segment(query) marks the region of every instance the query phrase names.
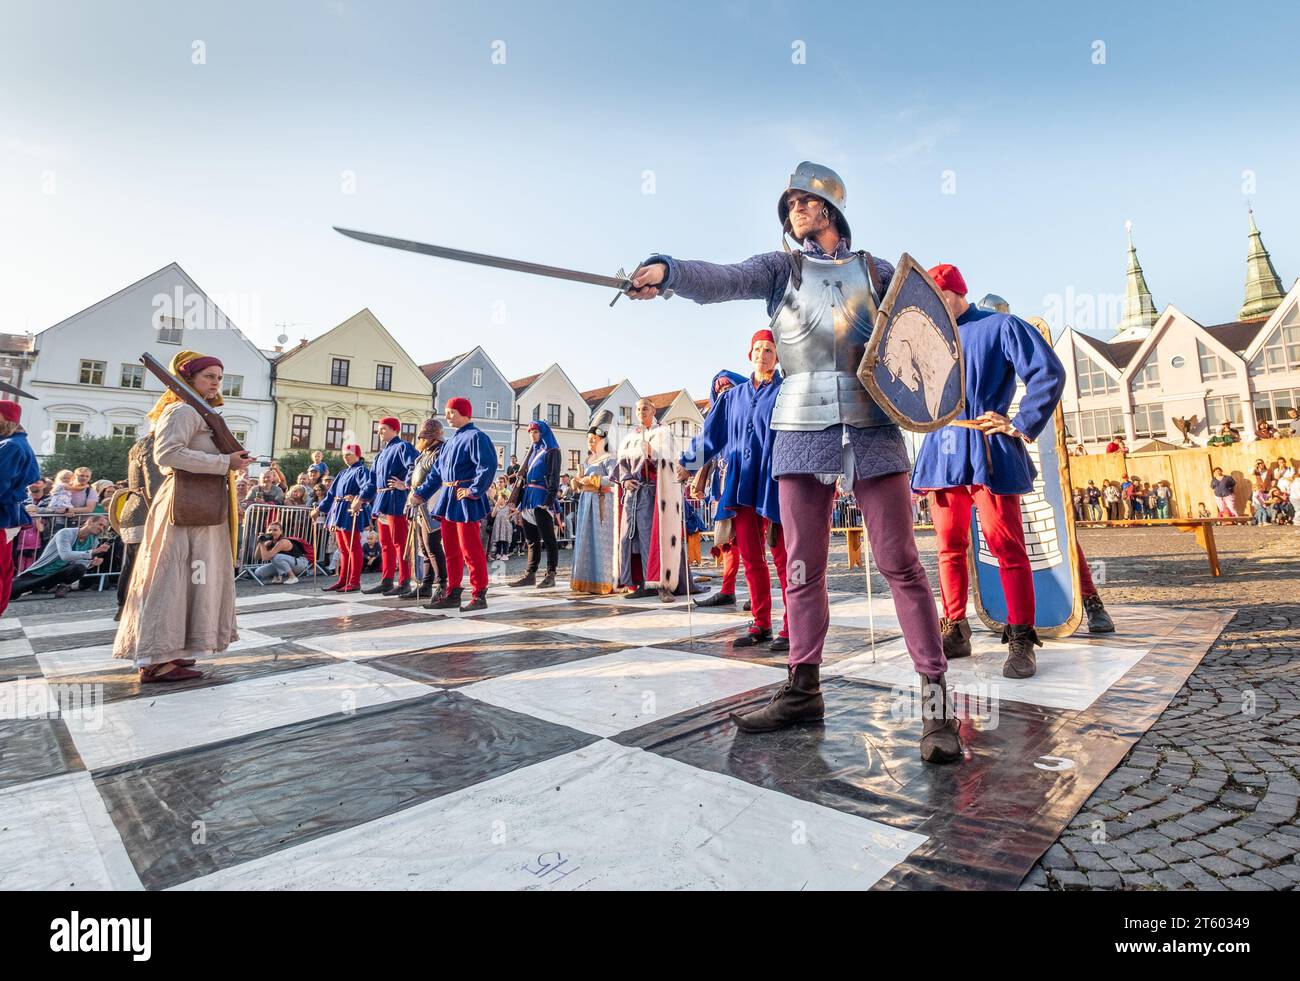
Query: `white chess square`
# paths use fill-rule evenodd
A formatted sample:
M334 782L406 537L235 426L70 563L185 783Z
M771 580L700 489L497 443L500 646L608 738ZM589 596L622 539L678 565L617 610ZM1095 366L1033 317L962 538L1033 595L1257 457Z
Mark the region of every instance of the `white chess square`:
M174 692L153 697L116 701L62 713L86 768L93 770L336 713L346 713L369 706L427 695L433 688L361 665L343 662L264 676L230 684Z
M480 620L472 617L451 617L424 622L416 622L371 630L355 630L311 637L297 642L301 645L343 659L356 660L422 650L516 632L520 629L506 624Z
M629 747L602 742L501 776L356 827L194 879L177 889L294 890L390 889L395 886L423 890L611 890L868 889L924 842L926 838Z
M725 630L742 630L750 621L749 615L742 613L723 613L713 610L696 614L685 609L662 606L647 611L568 622L558 629L565 634L614 643L654 646L693 636L705 636Z
M114 658L112 643L85 647L64 649L37 654L36 658L46 678L55 678L86 673L98 673L117 670L134 670L134 660ZM231 644L226 650L232 652L266 647L279 643L277 638L241 627L239 639ZM201 659L196 668L202 669Z

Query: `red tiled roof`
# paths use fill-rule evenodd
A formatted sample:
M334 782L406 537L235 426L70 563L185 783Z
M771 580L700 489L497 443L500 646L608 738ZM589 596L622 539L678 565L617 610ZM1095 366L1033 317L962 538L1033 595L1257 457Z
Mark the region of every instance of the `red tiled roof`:
M420 366L421 370L430 381L436 381L438 377L450 367L465 357L464 353L451 358L426 364Z
M589 406L594 407L604 401L619 386L617 384L607 386L586 391L579 393Z
M511 381L510 384L516 395L529 387L540 377L542 373L538 373L517 380Z

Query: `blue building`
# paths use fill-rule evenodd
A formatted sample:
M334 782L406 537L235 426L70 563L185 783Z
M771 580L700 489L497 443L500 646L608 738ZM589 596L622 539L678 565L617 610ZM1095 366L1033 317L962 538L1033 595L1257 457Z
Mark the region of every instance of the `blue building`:
M461 397L468 399L473 407L475 425L490 436L497 450L499 464L504 468L514 450L514 390L509 381L480 346L449 359L422 365L421 369L433 386L433 405L435 414L442 418L446 403L450 398Z

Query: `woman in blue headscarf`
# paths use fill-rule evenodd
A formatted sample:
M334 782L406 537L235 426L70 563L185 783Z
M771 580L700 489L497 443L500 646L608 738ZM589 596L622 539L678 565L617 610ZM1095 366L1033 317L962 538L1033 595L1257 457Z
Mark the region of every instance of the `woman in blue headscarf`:
M555 574L558 561L558 551L551 509L555 504L561 469L561 450L549 426L545 421L535 420L528 427L533 446L523 466L524 484L519 506L523 522L523 529L529 548L529 563L524 576L508 584L513 587L534 585L538 588L552 588L555 584ZM539 583L536 578L543 545L547 552L547 571Z

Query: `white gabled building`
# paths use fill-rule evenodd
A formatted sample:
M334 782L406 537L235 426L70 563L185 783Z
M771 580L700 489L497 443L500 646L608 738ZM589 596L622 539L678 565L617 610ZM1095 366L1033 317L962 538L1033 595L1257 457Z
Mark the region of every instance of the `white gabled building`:
M512 453L522 461L527 457L531 443L527 428L530 422L538 419L547 421L562 451L562 472L579 477L584 470L587 453L587 431L591 412L581 393L558 364L552 364L542 372L510 382L515 394L515 418L516 428Z
M24 404L24 423L38 455L48 454L65 439L83 436L116 436L133 439L149 430L146 415L164 388L139 362L140 353L149 352L166 366L179 350L192 349L221 358L225 371L224 405L220 410L230 429L249 451L258 456L271 454L275 412L271 391L271 365L265 355L251 343L175 261L36 335L34 361L24 386L40 401Z

